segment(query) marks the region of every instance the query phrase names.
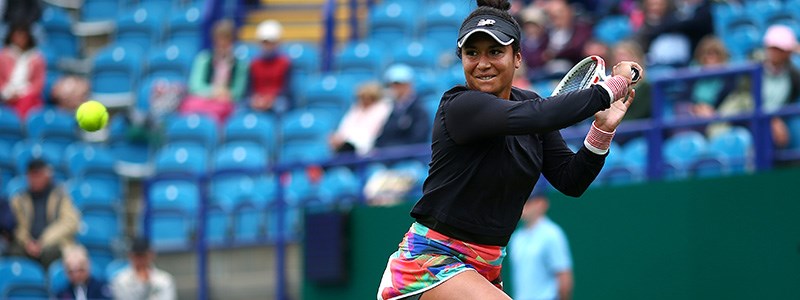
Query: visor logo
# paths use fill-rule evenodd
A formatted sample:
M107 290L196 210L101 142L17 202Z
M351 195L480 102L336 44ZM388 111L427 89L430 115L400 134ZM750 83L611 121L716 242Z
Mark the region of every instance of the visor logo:
M492 19L480 19L476 26L490 26L494 25L496 21Z

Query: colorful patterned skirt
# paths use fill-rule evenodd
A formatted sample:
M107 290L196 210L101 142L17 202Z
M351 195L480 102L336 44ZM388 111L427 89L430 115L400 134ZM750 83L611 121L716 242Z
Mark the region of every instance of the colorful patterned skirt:
M441 234L421 224L414 222L401 243L398 250L390 256L378 290L377 299L382 300L400 299L419 294L436 286L464 271L475 270L502 291L501 269L502 261L506 254L506 247L475 244L464 242Z

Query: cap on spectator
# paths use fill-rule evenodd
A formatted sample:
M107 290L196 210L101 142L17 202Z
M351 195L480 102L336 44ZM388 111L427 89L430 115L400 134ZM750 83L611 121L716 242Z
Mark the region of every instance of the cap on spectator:
M134 254L139 255L148 253L150 250L150 243L148 239L141 237L137 237L139 238L134 239L131 245L131 249L130 250L132 254Z
M281 38L282 32L282 27L278 21L272 20L265 20L258 25L256 33L257 38L261 41L277 41Z
M44 159L40 158L34 158L29 161L27 165L27 171L29 172L39 170L46 168L48 164Z
M521 11L521 18L524 23L533 23L544 27L546 20L546 16L543 10L535 7L529 7Z
M776 24L771 26L768 28L764 37L764 47L774 47L786 51L794 51L797 47L798 43L796 35L793 30L789 27L785 25Z
M389 67L384 74L384 78L387 83L408 83L412 81L415 76L414 71L410 66L403 64L396 64Z

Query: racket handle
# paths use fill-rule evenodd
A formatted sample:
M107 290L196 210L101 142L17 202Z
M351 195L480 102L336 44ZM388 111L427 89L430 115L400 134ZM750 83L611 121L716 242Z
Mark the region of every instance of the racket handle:
M634 84L638 82L640 78L640 71L636 68L631 68L631 83Z

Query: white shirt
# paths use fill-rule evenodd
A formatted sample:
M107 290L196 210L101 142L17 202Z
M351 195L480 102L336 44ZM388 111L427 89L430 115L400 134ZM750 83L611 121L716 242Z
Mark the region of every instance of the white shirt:
M121 271L113 278L112 287L112 291L115 299L120 300L171 300L176 299L176 291L173 278L170 274L154 267L151 268L149 282L144 282L140 281L132 267L127 267Z
M392 104L388 101L384 100L380 100L367 108L354 104L343 117L336 132L336 134L354 146L356 153L362 155L367 153L371 150L385 123L392 110Z

